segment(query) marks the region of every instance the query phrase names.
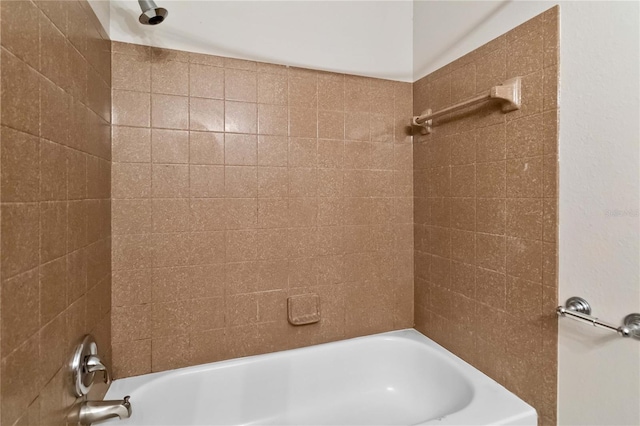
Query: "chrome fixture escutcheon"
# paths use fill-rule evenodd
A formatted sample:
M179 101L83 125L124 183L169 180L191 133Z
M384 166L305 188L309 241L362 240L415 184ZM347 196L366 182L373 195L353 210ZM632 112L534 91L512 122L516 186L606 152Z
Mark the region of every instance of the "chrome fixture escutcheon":
M590 315L591 313L591 307L588 302L584 299L580 297L570 297L565 303L566 308L583 314Z
M107 368L98 355L98 349L94 337L90 335L86 335L76 348L70 362L70 368L75 395L79 397L87 395L92 386L97 372L102 372L104 376L104 383L110 383L110 377Z

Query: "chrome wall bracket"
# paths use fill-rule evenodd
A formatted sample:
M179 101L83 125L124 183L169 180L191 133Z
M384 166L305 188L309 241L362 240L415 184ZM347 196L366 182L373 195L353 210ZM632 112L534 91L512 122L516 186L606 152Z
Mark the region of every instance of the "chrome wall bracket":
M623 320L623 324L618 327L612 324L603 321L595 317L591 316L591 306L586 300L580 297L571 297L565 302L565 306L559 306L556 310L557 315L561 317L568 317L575 320L588 323L595 327L606 329L614 331L622 337L640 340L640 314L634 313L627 315Z

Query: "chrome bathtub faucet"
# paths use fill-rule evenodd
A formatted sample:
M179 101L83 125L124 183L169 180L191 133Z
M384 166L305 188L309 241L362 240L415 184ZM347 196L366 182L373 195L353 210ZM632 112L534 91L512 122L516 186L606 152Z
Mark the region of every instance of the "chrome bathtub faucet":
M130 401L129 403L130 396L125 396L122 401L115 400L103 401L86 401L81 404L79 412L78 422L82 425L90 425L93 423L115 417L122 419L130 418L132 411Z

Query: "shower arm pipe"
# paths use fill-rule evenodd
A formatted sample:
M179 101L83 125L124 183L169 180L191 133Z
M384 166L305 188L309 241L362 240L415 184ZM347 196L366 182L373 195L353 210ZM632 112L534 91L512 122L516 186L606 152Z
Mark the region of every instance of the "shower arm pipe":
M426 131L426 133L430 133L432 124L432 120L442 116L470 106L492 100L498 100L503 101L502 112L508 112L520 109L521 105L521 77L516 77L506 81L502 84L493 87L485 93L458 103L438 111L434 112L429 109L419 116L413 116L412 125L423 127Z
M139 6L143 12L146 11L150 9L155 9L158 7L154 0L138 0Z

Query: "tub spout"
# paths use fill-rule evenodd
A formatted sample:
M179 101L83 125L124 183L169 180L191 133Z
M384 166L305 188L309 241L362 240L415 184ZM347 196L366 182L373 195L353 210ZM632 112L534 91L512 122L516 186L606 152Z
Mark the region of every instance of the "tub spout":
M86 401L81 404L79 414L79 423L82 425L90 425L93 423L115 417L122 419L130 418L132 411L128 395L121 401L112 400L108 401Z

